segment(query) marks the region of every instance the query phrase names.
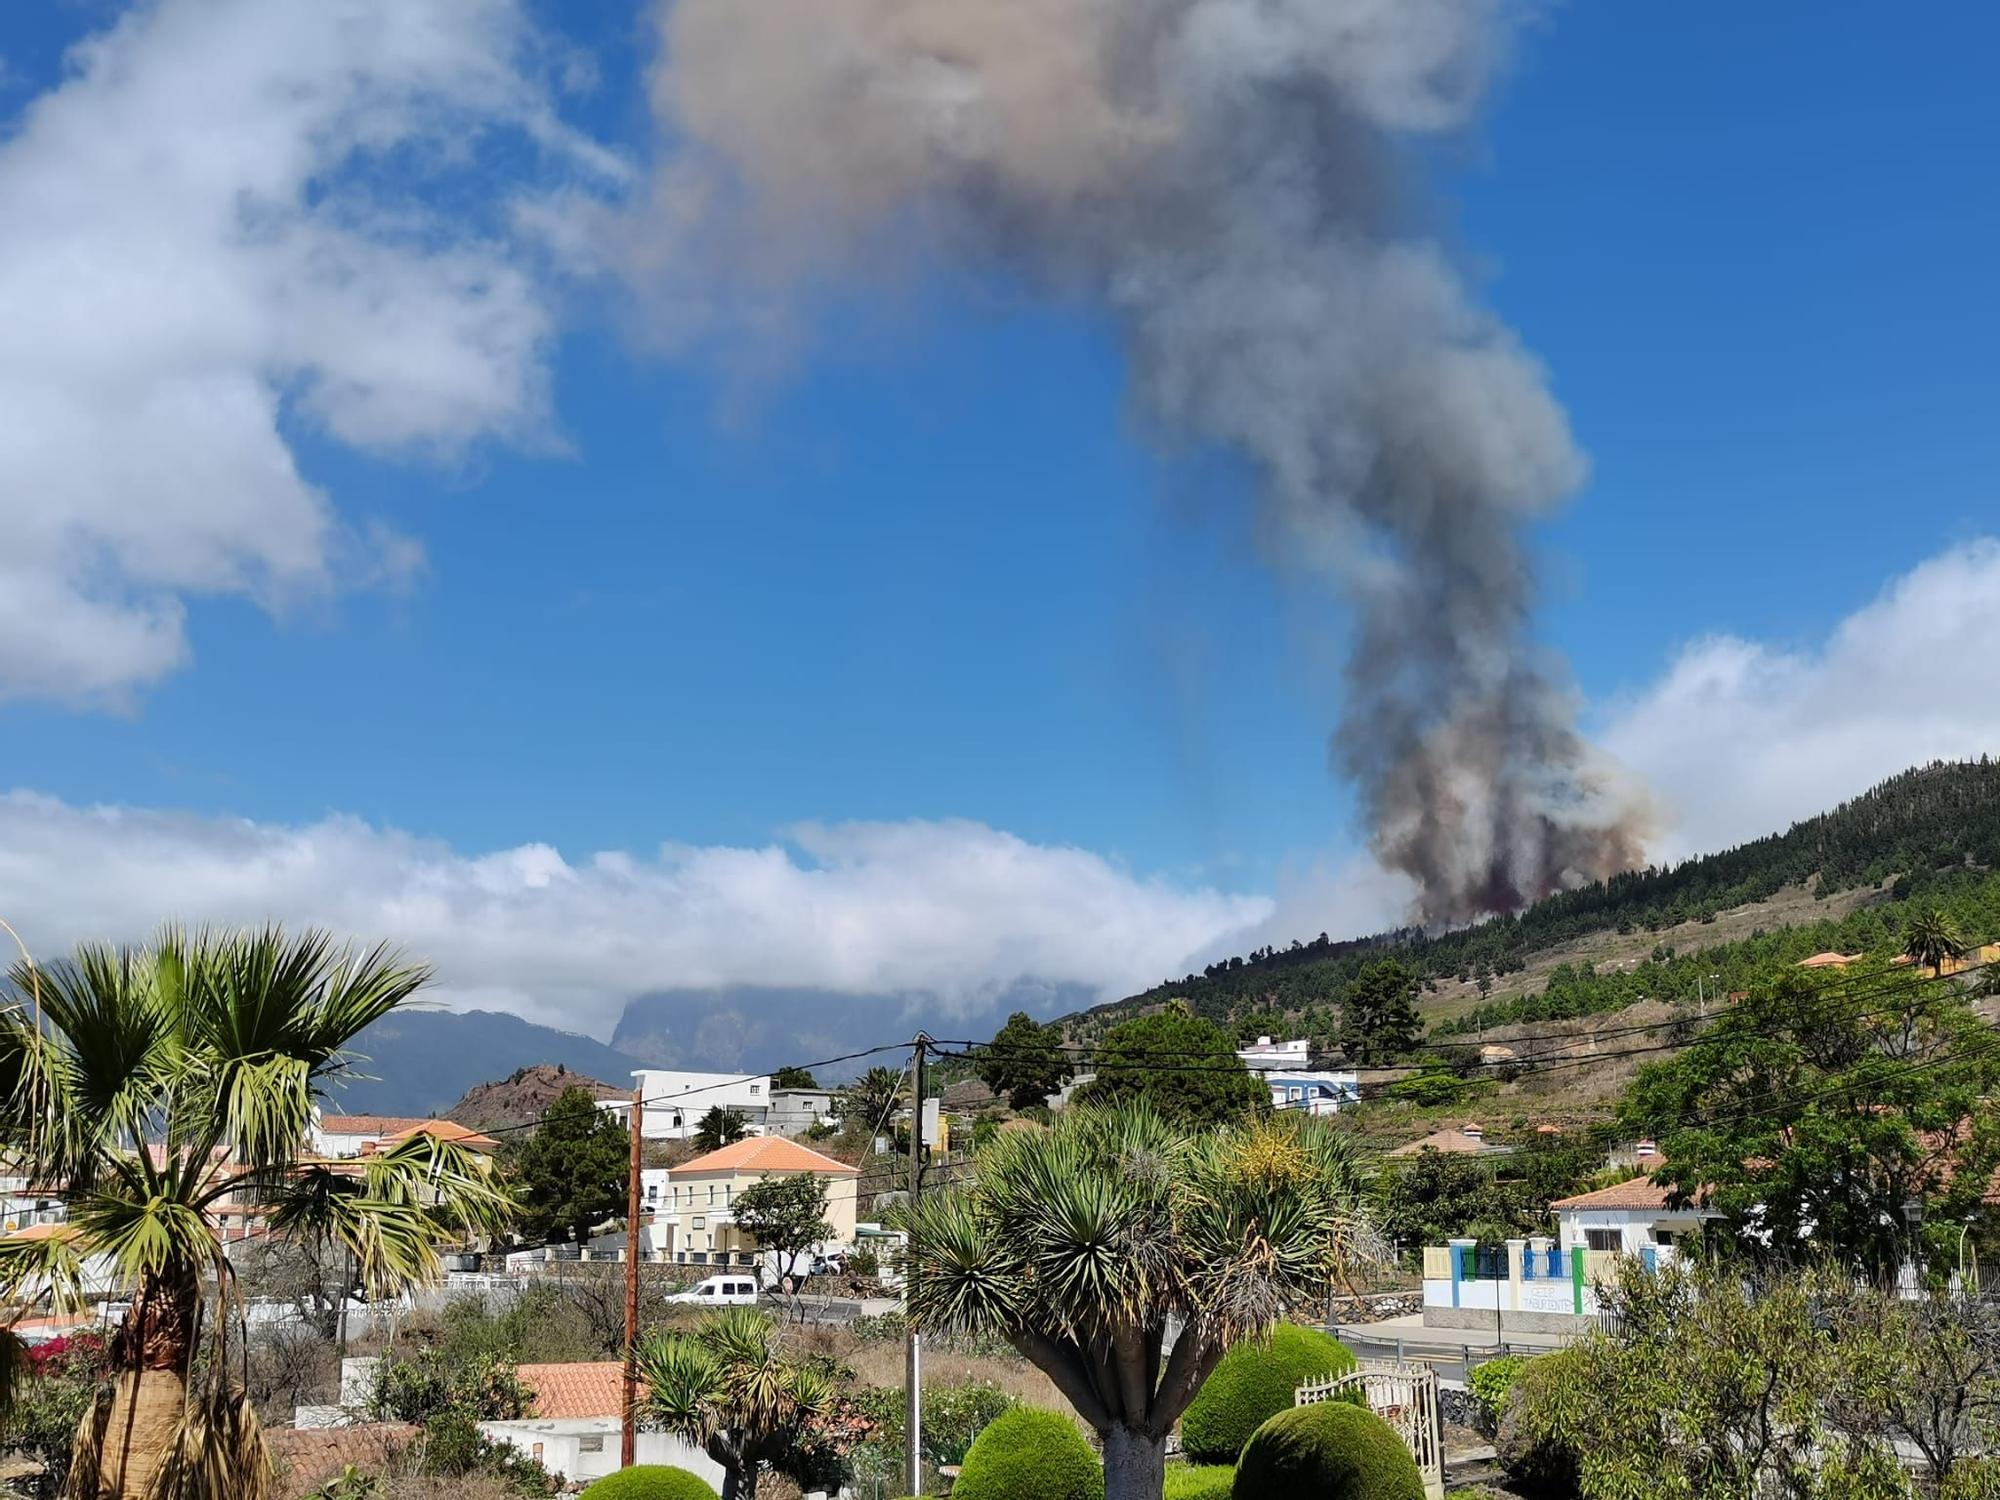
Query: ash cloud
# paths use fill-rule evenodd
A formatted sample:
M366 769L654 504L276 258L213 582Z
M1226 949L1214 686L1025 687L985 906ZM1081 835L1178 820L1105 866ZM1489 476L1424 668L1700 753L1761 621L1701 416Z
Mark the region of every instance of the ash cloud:
M646 248L655 298L697 335L715 294L674 283L667 266L727 267L736 294L770 330L802 285L869 274L912 253L1019 278L1045 294L1106 307L1122 327L1141 404L1164 432L1245 452L1260 472L1265 540L1277 563L1330 577L1354 606L1358 626L1333 764L1359 783L1378 859L1413 879L1423 920L1457 922L1630 866L1641 858L1643 802L1577 734L1561 668L1543 659L1531 637L1534 586L1520 533L1579 483L1586 468L1538 363L1473 295L1449 254L1426 231L1413 151L1472 122L1524 10L1499 0L676 0L660 12L663 52L651 84L669 155L656 179Z

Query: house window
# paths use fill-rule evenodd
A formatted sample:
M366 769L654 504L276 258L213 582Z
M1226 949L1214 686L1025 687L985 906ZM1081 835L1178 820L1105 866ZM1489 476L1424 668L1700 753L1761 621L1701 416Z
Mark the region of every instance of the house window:
M1654 1244L1660 1246L1671 1247L1675 1245L1679 1237L1676 1231L1656 1227L1651 1232L1651 1237Z
M698 1216L693 1218L691 1227L696 1230L700 1230L705 1228L705 1218Z
M1617 1251L1622 1249L1622 1232L1615 1228L1588 1228L1584 1231L1587 1248L1593 1251Z
M760 1093L760 1085L754 1082L749 1085L749 1093L753 1095Z
M604 1434L597 1434L579 1435L578 1449L579 1453L602 1453L604 1449Z

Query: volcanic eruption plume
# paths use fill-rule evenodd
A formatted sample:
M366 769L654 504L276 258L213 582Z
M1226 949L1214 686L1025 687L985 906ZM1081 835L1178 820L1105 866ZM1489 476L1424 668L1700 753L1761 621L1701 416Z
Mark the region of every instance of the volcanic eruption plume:
M1265 541L1277 557L1336 579L1358 619L1334 761L1360 785L1378 858L1415 879L1424 921L1465 921L1634 864L1640 855L1639 803L1576 732L1561 675L1534 648L1523 527L1577 485L1585 467L1537 363L1473 297L1451 258L1426 231L1410 159L1422 141L1469 125L1521 12L1503 0L674 0L662 13L664 48L652 92L672 149L655 194L663 262L701 238L732 240L728 260L768 280L845 274L902 245L1107 309L1123 333L1141 405L1167 430L1248 454L1260 475Z

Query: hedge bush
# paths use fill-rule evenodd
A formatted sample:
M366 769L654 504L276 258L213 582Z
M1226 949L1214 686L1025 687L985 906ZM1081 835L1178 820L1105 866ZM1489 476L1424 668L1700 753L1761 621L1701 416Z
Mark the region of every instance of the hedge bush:
M1069 1418L1051 1411L1017 1405L988 1424L972 1444L952 1489L953 1500L1105 1500L1103 1469L1095 1453Z
M1296 1387L1308 1380L1345 1373L1355 1368L1355 1357L1332 1336L1296 1324L1277 1324L1267 1341L1239 1344L1225 1355L1181 1418L1182 1449L1196 1463L1233 1464L1250 1437L1266 1420L1294 1406Z
M1527 1360L1525 1356L1510 1355L1486 1361L1472 1369L1469 1379L1470 1389L1478 1410L1480 1429L1489 1437L1494 1434L1515 1380Z
M1578 1494L1583 1414L1591 1398L1580 1349L1574 1347L1531 1358L1515 1375L1496 1427L1495 1444L1498 1460L1515 1486L1555 1500Z
M674 1466L642 1464L623 1469L597 1480L582 1491L582 1500L718 1500L716 1491L702 1479L688 1471Z
M1246 1444L1237 1466L1232 1500L1296 1500L1307 1495L1316 1500L1424 1500L1424 1485L1416 1463L1395 1432L1380 1418L1356 1404L1323 1402L1284 1411L1260 1427Z
M1165 1474L1164 1500L1231 1500L1235 1471L1232 1465L1202 1465L1182 1464L1168 1467Z

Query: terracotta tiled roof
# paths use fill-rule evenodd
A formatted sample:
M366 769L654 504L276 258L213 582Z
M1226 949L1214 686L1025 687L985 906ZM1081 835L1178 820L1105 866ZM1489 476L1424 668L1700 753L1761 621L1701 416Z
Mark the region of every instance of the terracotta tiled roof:
M288 1493L303 1493L297 1486L312 1486L350 1465L366 1470L379 1471L422 1434L419 1428L410 1424L384 1423L317 1429L279 1428L265 1429L265 1439L274 1458L278 1459L293 1487Z
M1614 1209L1655 1210L1667 1208L1671 1187L1655 1184L1650 1177L1641 1176L1613 1186L1552 1201L1550 1209Z
M495 1139L449 1120L432 1118L382 1137L382 1144L399 1143L420 1134L433 1136L441 1140L455 1142L475 1150L492 1150L499 1144Z
M1403 1156L1414 1155L1425 1149L1432 1149L1448 1154L1482 1154L1496 1150L1491 1143L1460 1130L1447 1128L1390 1151L1390 1156Z
M325 1134L385 1137L405 1132L430 1122L426 1118L359 1115L323 1115L319 1122L319 1130Z
M621 1361L525 1364L517 1366L517 1375L533 1394L535 1416L546 1419L622 1416L623 1410L623 1366Z
M1835 951L1829 950L1820 952L1798 962L1797 967L1813 969L1831 967L1843 968L1858 962L1866 955L1862 954L1845 954Z
M748 1137L669 1170L670 1179L685 1175L732 1171L736 1172L858 1174L858 1169L788 1139L780 1137Z

